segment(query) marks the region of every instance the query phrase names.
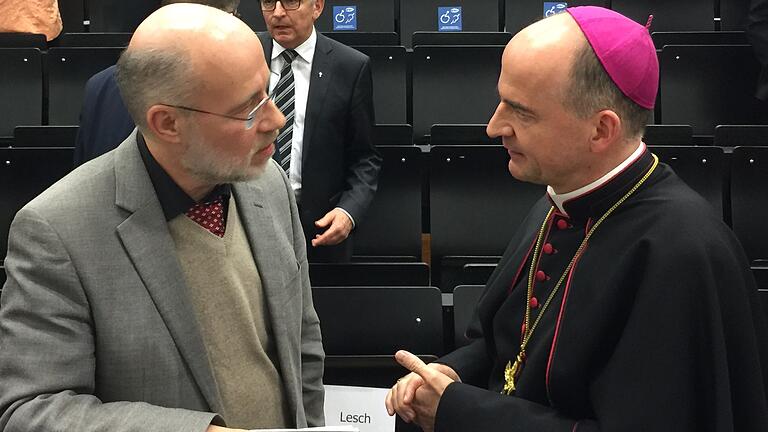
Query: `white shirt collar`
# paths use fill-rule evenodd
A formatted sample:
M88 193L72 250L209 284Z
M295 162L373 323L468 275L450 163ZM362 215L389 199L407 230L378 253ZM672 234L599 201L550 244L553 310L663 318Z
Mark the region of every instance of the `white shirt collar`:
M574 199L587 194L598 188L608 182L634 162L642 155L646 148L644 143L640 142L637 149L626 159L616 167L600 178L589 184L574 191L562 194L557 194L551 186L547 186L547 192L559 211L567 215L563 205L567 201Z
M298 46L295 50L300 58L310 64L312 63L315 51L317 40L317 34L315 29L313 26L312 32L308 39ZM272 38L273 47L271 56L271 60L275 60L286 49L273 39Z

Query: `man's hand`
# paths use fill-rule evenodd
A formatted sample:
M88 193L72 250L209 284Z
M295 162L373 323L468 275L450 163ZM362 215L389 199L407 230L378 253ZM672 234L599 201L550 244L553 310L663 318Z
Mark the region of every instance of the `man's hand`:
M240 429L233 429L217 426L213 425L209 426L206 432L247 432L246 430Z
M335 208L330 211L322 218L314 223L319 228L327 228L324 233L317 235L311 241L312 246L330 246L338 244L346 239L353 228L351 219L346 213L338 208Z
M398 380L388 394L385 403L389 415L396 413L408 423L415 422L427 432L434 430L434 422L439 400L447 386L455 381L461 381L453 369L445 365L434 363L427 365L416 356L406 351L398 351L395 356L397 362L413 372Z

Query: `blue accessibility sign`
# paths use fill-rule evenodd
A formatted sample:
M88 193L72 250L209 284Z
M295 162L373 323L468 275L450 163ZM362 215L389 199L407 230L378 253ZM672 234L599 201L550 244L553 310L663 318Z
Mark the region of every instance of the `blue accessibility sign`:
M438 30L441 32L451 32L462 31L462 7L458 6L454 6L450 7L438 7Z
M567 7L567 2L543 2L544 10L543 15L545 18L551 16L564 12Z
M357 31L357 6L333 6L333 31Z

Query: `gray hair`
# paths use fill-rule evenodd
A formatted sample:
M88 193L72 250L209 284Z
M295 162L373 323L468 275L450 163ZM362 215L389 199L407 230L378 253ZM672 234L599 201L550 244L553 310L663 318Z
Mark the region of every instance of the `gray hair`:
M123 100L128 111L138 128L145 134L149 129L146 120L147 111L152 105L163 104L183 105L192 96L195 77L190 75L192 70L190 56L179 47L147 48L134 49L129 47L123 53L117 63L116 70L116 80Z
M586 118L601 110L608 109L614 111L620 118L624 127L624 135L627 140L642 137L646 126L651 118L652 110L646 109L640 106L623 94L607 73L592 49L588 42L584 41L584 45L576 54L571 70L571 80L565 91L564 104L580 118Z
M205 5L219 9L229 13L231 13L237 10L240 4L240 0L161 0L161 6L165 6L169 4L180 3L192 3Z

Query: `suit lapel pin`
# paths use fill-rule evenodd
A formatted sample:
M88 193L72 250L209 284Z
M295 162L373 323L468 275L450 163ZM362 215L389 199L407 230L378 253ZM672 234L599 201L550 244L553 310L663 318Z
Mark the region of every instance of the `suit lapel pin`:
M321 77L322 79L323 73L323 72L319 72L318 74L320 79Z

